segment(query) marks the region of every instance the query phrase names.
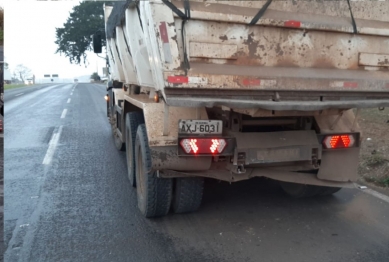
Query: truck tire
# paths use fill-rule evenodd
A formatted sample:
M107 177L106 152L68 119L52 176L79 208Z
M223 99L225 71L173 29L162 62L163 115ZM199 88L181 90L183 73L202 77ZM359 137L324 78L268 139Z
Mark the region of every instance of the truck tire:
M108 120L111 116L110 115L110 110L109 101L106 102L107 110L107 114Z
M117 132L118 131L117 122L117 117L115 113L112 118L111 127L112 125L112 130L115 146L119 151L125 151L125 143L122 141Z
M284 192L290 196L294 197L295 198L299 198L310 197L319 195L321 191L321 187L319 186L301 184L286 182L281 182L280 184Z
M127 162L128 176L131 186L136 187L136 183L135 172L136 172L135 165L135 141L138 127L140 124L144 124L144 117L142 112L130 112L126 114L126 122L125 120L126 126L125 134L126 138L126 158Z
M169 212L172 196L172 188L173 186L172 179L162 178L158 178L155 171L152 168L151 158L146 129L145 125L141 124L138 128L135 143L136 173L138 207L142 214L147 218L163 216Z
M319 194L321 196L326 196L331 195L335 193L336 193L342 189L343 188L337 187L321 187Z
M200 207L202 199L203 194L204 182L204 178L200 177L196 177L192 178L176 178L175 180L173 198L172 208L175 213L183 213L194 212Z

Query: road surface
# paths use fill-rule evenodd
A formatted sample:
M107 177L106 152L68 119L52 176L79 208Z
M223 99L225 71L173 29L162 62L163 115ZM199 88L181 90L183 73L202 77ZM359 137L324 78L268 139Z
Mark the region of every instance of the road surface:
M40 88L7 90L5 97L5 227L6 261L111 261L115 262L128 261L296 261L324 261L387 262L389 257L389 202L357 189L345 189L330 197L296 200L283 195L277 183L270 180L259 179L233 184L211 180L206 181L203 204L198 213L168 216L158 219L144 219L137 210L136 191L129 186L124 152L116 151L106 116L105 89L101 84L50 84Z

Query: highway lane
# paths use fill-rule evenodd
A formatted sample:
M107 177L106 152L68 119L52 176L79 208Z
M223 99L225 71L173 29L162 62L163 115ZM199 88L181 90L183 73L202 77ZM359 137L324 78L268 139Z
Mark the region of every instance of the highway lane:
M30 93L34 92L38 90L43 89L50 87L62 85L64 84L35 84L37 85L32 85L15 88L10 89L6 89L4 92L4 101L10 101L18 97L19 96L26 95Z
M387 262L389 255L389 202L356 189L345 189L331 197L304 199L292 199L284 195L275 181L258 179L232 184L210 180L206 181L203 205L197 213L178 215L172 214L160 219L144 219L137 210L136 191L130 187L126 173L125 154L115 149L106 115L106 107L103 98L106 89L101 85L79 83L46 87L12 99L5 107L5 227L6 261L199 261L361 261Z

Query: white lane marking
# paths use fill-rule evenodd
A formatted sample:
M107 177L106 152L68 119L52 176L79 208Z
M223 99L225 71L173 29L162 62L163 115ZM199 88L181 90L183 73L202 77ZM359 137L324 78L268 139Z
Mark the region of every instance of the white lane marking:
M19 96L25 94L23 93L18 93L20 94L16 94L15 96Z
M47 150L46 154L42 163L44 165L49 165L51 162L57 146L59 141L60 136L62 132L63 126L61 126L57 129L59 130L54 130L53 133L52 137L49 143L49 147Z
M70 103L71 99L69 98L67 101L67 103Z
M23 224L18 227L22 228L27 227L30 225L28 224Z
M73 95L73 91L72 93L69 95Z
M375 191L371 189L367 188L365 189L359 189L363 192L369 194L382 200L388 203L389 203L389 197L376 191ZM357 186L360 187L360 185Z
M67 113L67 109L64 109L62 113L60 118L62 119L65 118L65 117Z

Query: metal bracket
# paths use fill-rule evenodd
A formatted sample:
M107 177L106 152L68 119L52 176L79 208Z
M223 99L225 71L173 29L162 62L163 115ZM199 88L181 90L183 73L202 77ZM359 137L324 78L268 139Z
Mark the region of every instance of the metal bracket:
M241 115L233 112L231 112L229 122L230 120L230 129L235 132L239 132L241 130L242 126L242 124Z
M355 129L355 125L359 116L360 110L360 108L358 108L356 113L355 116L351 129L351 131L355 132L353 131L355 131L354 127Z
M234 151L233 161L233 165L236 166L238 165L238 150L236 147Z
M245 169L243 164L240 164L239 166L238 164L237 171L238 174L242 174L246 173L246 169Z
M163 130L163 136L168 136L169 132L169 107L165 102L164 104L164 113Z

